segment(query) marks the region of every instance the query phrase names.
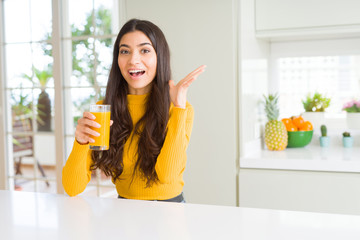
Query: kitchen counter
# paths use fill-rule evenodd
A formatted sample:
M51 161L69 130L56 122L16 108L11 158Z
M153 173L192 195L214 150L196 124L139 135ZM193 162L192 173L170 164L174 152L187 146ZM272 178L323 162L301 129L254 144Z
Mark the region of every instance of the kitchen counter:
M262 239L272 240L291 239L324 239L328 240L335 239L360 240L360 216L315 213L232 207L191 204L186 204L119 199L114 199L91 197L70 197L63 195L7 191L0 191L0 238L8 240L19 239L67 239L158 239L249 239L253 240Z
M320 131L315 132L309 145L298 148L287 148L282 151L271 151L267 149L262 139L258 139L248 143L244 147L244 155L240 159L240 168L249 169L264 169L285 170L314 171L339 172L360 173L360 130L351 129L351 134L354 139L354 145L350 148L344 148L342 144L342 134L343 130L337 129L327 132L331 139L329 147L320 147L319 140ZM332 127L335 128L336 124Z
M360 173L360 147L345 148L341 146L332 146L327 148L323 148L318 145L311 144L303 148L287 148L282 151L271 151L264 149L253 150L251 153L244 157L240 158L240 168L270 169L291 170L327 171L330 172L347 172Z

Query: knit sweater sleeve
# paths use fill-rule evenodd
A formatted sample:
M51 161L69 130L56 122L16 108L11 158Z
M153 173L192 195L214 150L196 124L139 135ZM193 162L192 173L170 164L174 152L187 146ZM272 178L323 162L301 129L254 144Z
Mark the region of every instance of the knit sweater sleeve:
M192 130L193 125L194 111L192 106L187 102L185 109L174 107L170 115L167 132L163 146L157 159L157 162L155 166L155 170L161 183L170 183L176 180L183 172L185 168L186 162L186 150L188 146Z
M70 196L75 196L84 191L84 190L91 179L91 175L90 166L92 162L91 155L91 150L89 149L89 145L80 145L75 139L73 146L73 148L62 171L62 182L65 192Z

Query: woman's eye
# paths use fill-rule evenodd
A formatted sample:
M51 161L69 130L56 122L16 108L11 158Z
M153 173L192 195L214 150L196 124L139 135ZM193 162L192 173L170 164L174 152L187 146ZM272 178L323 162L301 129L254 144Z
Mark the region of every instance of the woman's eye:
M144 53L149 53L151 51L147 49L142 49L141 52Z
M127 50L120 50L120 54L128 54L130 52Z

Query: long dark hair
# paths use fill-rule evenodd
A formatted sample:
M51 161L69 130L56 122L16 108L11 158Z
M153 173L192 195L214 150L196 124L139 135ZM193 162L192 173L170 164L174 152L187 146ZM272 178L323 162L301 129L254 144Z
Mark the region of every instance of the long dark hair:
M123 155L125 142L129 139L132 131L139 137L138 143L137 158L133 174L133 178L136 174L136 170L140 170L139 173L146 181L147 188L159 180L155 168L156 161L164 142L169 115L170 99L168 82L171 78L170 59L170 53L168 45L163 32L155 25L148 21L136 19L131 19L123 26L118 35L114 46L112 67L110 72L106 90L106 95L103 103L111 105L111 117L114 123L110 131L110 147L108 151L92 151L92 157L93 163L90 169L94 171L97 167L102 170L106 176L111 176L114 180L119 179L123 169ZM144 115L134 127L128 108L127 93L128 95L128 85L121 73L118 65L119 45L122 38L125 34L133 31L140 31L146 35L150 40L157 54L157 67L155 77L151 84L152 86L149 94L146 100L146 108Z

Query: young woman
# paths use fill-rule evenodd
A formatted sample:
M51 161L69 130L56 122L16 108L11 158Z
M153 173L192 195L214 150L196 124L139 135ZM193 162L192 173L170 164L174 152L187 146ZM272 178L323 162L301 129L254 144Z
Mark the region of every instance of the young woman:
M71 196L75 196L83 191L91 178L91 171L100 168L106 175L111 177L121 198L183 202L182 190L184 185L183 174L186 163L186 151L190 138L193 122L193 107L185 100L189 85L204 71L205 66L201 66L189 74L176 85L171 78L169 47L161 30L151 22L137 19L131 19L120 30L114 45L113 62L108 81L105 98L102 104L110 104L112 121L110 136L110 148L106 151L90 151L88 144L94 141L92 137L98 134L89 127L98 127L93 115L88 112L84 112L83 117L79 119L75 134L75 139L72 151L63 169L63 176L62 180L65 191Z

